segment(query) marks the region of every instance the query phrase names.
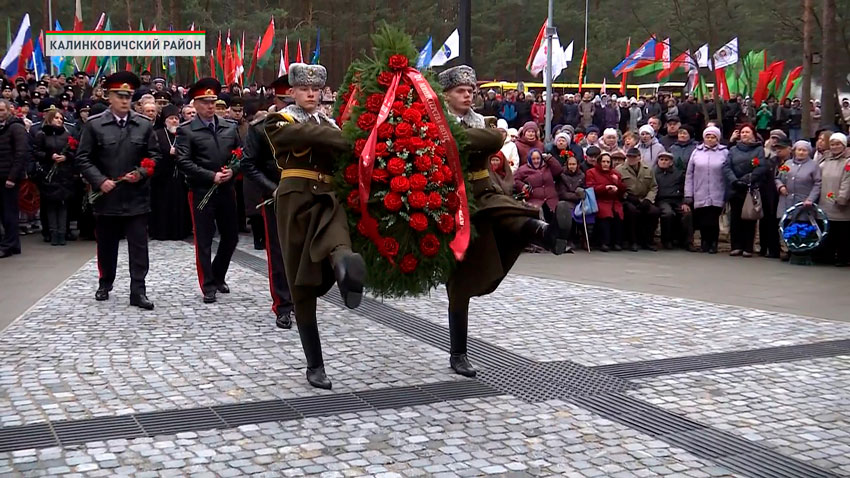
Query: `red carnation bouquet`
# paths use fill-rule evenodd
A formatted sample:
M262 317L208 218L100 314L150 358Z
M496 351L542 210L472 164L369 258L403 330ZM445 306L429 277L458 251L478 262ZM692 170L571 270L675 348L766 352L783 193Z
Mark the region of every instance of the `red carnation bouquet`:
M139 167L125 174L119 178L113 179L116 185L129 180L127 176L133 172L145 173L145 177L149 178L153 176L156 163L150 158L143 158ZM101 191L95 191L89 195L89 202L92 203L105 194Z
M459 152L452 129L458 127L446 116L432 81L410 66L410 60L416 57L416 49L405 33L384 26L375 37L375 57L353 63L340 94L336 116L343 121L343 133L353 144L353 155L343 159L341 170L341 194L348 212L354 245L367 261L367 287L381 296L405 296L422 294L446 280L457 260L463 257L470 237L470 230L467 194Z
M62 151L61 155L65 156L67 162L70 160L77 149L80 142L73 137L69 135L68 140L65 146ZM45 177L45 183L51 183L53 178L57 172L59 167L60 163L54 161L49 171Z
M238 147L231 151L231 158L227 164L221 168L222 173L226 169L230 169L233 173L234 176L239 172L243 155L243 151L242 147ZM220 184L214 183L199 203L198 206L198 210L203 210L208 203L213 194Z

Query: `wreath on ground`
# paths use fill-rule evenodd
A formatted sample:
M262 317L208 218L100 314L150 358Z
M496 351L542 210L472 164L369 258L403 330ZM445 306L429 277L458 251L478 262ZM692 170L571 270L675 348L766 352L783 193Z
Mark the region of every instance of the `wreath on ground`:
M373 55L353 62L346 75L335 105L334 114L342 128L344 137L351 143L353 154L340 155L337 185L348 216L354 249L362 254L367 264L366 288L383 298L420 295L445 282L465 252L472 235L469 206L471 199L464 177L466 161L460 153L463 149L456 139L465 137L459 124L444 112L439 86L431 72L421 73L410 66L418 54L409 35L385 25L373 37Z

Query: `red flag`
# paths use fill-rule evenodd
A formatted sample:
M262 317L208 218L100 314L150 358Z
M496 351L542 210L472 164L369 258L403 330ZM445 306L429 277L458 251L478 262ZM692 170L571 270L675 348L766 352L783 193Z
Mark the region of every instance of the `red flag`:
M763 71L759 73L757 85L753 95L753 100L757 109L761 104L766 98L768 90L768 84L770 80L770 71Z
M799 66L790 71L785 81L785 87L780 102L784 102L786 98L790 95L795 86L794 83L801 75L803 67Z
M533 65L539 49L545 36L546 25L549 19L545 19L543 23L534 44L533 45L526 64L526 70L532 73L532 74L539 74L539 70L535 73Z
M299 63L303 63L303 59L301 42L300 38L298 42L298 47L296 57L296 62Z
M627 72L624 71L622 76L620 90L620 94L625 96L626 92L627 76ZM630 36L627 41L627 45L625 55L626 59L629 56L630 52Z
M582 92L584 72L586 67L587 61L587 50L585 47L583 54L579 72L578 85L578 90L580 94Z
M725 68L716 68L715 71L715 86L714 91L715 97L720 96L726 101L731 99L729 90L726 78Z
M221 31L219 34L218 42L216 50L216 70L221 73L215 76L215 77L221 81L223 81L224 69L224 64L222 54L221 35Z
M288 38L287 36L285 40L284 55L284 67L286 72L288 73L289 67L289 51L288 42Z
M258 52L259 46L261 42L261 38L258 37L257 43L256 41L255 47L253 51L251 63L248 72L248 77L249 81L253 81L254 70L255 70L257 63Z
M257 62L261 67L266 65L272 55L272 48L274 44L275 25L273 17L272 17L268 26L261 39L257 52Z
M83 23L82 17L82 13L81 0L76 0L75 5L75 12L73 28L74 31L81 31L85 30Z

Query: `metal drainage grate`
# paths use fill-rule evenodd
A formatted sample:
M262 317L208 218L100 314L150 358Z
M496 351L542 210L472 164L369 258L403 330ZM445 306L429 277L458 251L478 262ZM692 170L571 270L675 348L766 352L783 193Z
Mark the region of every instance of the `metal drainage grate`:
M305 417L313 417L335 415L350 413L371 409L369 405L358 397L351 393L342 393L338 394L319 396L305 397L287 400L288 404Z
M444 351L449 351L449 336L447 328L395 308L375 299L364 297L359 307L351 312L393 329L405 335ZM468 348L470 356L475 364L482 368L516 367L534 364L532 360L505 349L475 338L469 338ZM233 256L233 261L240 265L266 277L268 273L266 260L241 250L237 249ZM341 308L346 308L338 293L333 289L321 299Z
M15 426L0 428L0 452L8 452L22 449L39 448L43 448L55 446L57 442L56 437L51 429L50 424L46 423L40 423L38 424Z
M172 434L218 428L226 428L227 424L209 407L192 409L160 411L143 413L134 416L149 436Z
M283 400L268 400L270 401L250 402L221 405L211 407L214 412L226 423L228 427L236 427L249 424L277 421L288 421L302 418L301 414L299 413Z
M566 399L573 396L616 392L628 389L631 384L615 377L600 373L582 365L568 362L555 362L551 363L536 363L529 366L516 368L484 369L480 374L481 381L503 392L531 402L538 402L559 399Z
M144 432L132 415L122 415L124 416L98 417L86 420L52 422L52 425L60 443L64 446L75 444L80 444L92 441L101 441L120 438L129 439L146 436Z
M652 377L696 371L740 367L761 364L776 363L826 357L831 357L850 354L850 340L838 340L808 344L772 347L759 349L727 352L616 364L593 367L594 370L624 379L635 379Z

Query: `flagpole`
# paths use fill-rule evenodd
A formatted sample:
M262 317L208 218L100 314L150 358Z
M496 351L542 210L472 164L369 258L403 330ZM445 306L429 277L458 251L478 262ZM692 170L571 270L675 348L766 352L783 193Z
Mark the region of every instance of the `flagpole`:
M551 142L552 116L552 70L553 72L552 58L553 54L552 49L554 29L553 21L554 9L554 0L548 0L548 13L546 33L547 51L547 61L544 73L544 80L546 87L545 124L545 138L546 142Z
M589 8L589 0L586 0L585 11L585 21L584 44L584 49L585 53L586 53L588 45L588 30Z
M52 0L48 0L48 15L49 19L48 30L52 29L54 26L53 22L52 9ZM54 74L52 58L48 63L49 74L52 76ZM45 50L45 45L42 45L42 49ZM41 78L36 78L37 82Z

